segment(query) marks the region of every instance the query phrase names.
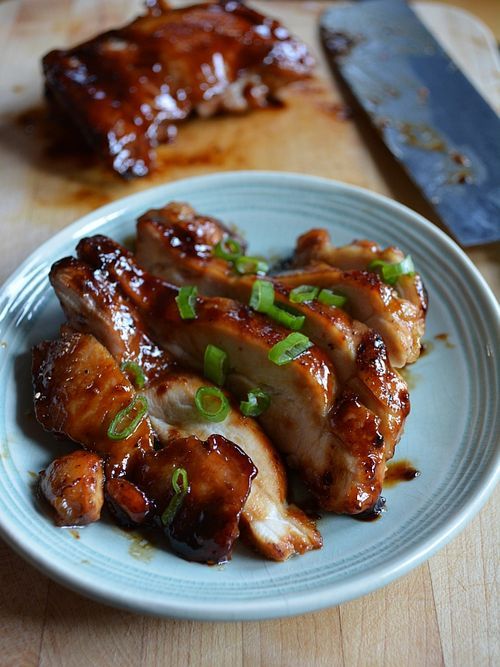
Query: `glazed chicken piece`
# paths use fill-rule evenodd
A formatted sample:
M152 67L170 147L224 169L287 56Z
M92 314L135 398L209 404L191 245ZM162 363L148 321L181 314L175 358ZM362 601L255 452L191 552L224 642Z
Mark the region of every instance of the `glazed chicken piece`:
M153 449L153 435L147 415L141 418L135 429L127 437L112 440L107 433L113 421L118 414L132 405L136 396L134 388L120 370L110 353L91 336L76 333L65 335L60 339L39 344L33 349L33 373L35 410L36 418L45 429L66 436L104 458L106 478L121 476L132 471L140 462L145 452ZM138 414L131 406L129 415ZM136 408L140 407L139 401L135 401ZM118 423L119 432L124 428Z
M334 290L348 298L344 308L353 317L381 335L387 347L391 363L394 367L399 368L415 361L420 354L421 340L424 325L411 302L397 298L393 289L382 281L376 273L365 271L342 271L325 264L317 264L276 274L275 279L290 289L305 284Z
M281 281L292 287L304 283L342 290L348 295L351 311L354 316L381 333L388 347L393 365L399 367L412 363L419 357L422 337L424 333L427 307L427 294L419 274L400 276L394 286L386 285L377 274L367 268L373 260L380 260L393 264L401 262L404 258L404 252L394 247L382 248L372 241L361 240L342 247L334 247L326 229L313 229L299 237L294 254L294 265L298 269L278 276ZM360 290L366 293L366 299L356 297Z
M184 365L197 370L202 368L205 348L210 343L224 349L229 358L230 371L227 377L227 387L243 399L249 390L259 386L270 394L272 404L258 419L293 468L297 468L323 508L342 513L358 513L373 507L380 493L385 465L385 442L379 431L380 419L361 405L357 396L348 390L339 395L337 382L330 363L323 352L315 346L306 350L295 360L285 365L274 365L267 356L275 344L284 340L290 332L238 303L227 299L198 297L196 304L196 319L182 320L175 301L179 290L141 270L129 252L105 237L94 237L80 242L77 249L80 259L107 273L109 278L118 282L143 315L156 340Z
M313 60L305 45L291 36L283 25L253 10L238 0L222 0L173 9L160 2L148 2L148 12L122 28L109 31L71 49L51 51L42 60L48 97L70 117L90 145L121 175L127 177L146 175L152 169L156 146L175 137L177 124L193 114L211 116L222 111L239 112L272 104L277 90L290 82L311 75Z
M247 499L256 470L251 460L239 447L219 436L210 436L206 443L194 437L185 440L179 439L160 452L144 445L146 432L150 437L149 422L145 415L130 435L114 441L109 435L110 415L130 404L130 392L128 382L107 350L90 335L75 333L36 349L34 368L36 416L45 428L65 434L84 445L108 456L106 492L116 517L130 525L144 522L155 516L161 518L173 550L187 558L202 562L222 562L230 558L233 542L238 536L238 521L243 506ZM56 460L45 473L42 480L42 491L64 521L82 516L99 518L87 505L94 499L102 504L102 471L90 467L84 453L78 453ZM190 487L178 512L166 523L163 514L175 490L171 475L177 466L188 471ZM86 463L86 476L81 477L81 456ZM126 462L117 465L117 454L125 456ZM64 507L69 501L73 504L63 515ZM125 425L118 421L119 432L123 432ZM117 478L116 474L126 474L129 479ZM66 487L73 485L73 493Z
M94 453L78 450L70 454L55 459L40 475L39 487L42 494L56 512L56 523L60 526L83 526L99 520L104 500L103 487L104 482L103 463L102 459Z
M211 423L203 420L195 408L194 397L197 389L210 384L207 380L178 368L166 353L153 342L145 332L145 326L137 310L123 295L118 285L105 279L102 273L73 258L64 258L52 267L50 279L70 324L81 332L94 334L113 354L118 364L130 359L139 363L145 374L147 382L142 391L148 402L149 416L154 430L163 444L175 438L194 435L204 441L212 434L218 434L236 443L250 456L258 471L242 513L241 524L249 543L267 557L276 560L284 560L295 554L322 547L321 537L314 524L302 511L286 502L286 477L283 465L267 438L254 420L244 416L234 407L223 423ZM123 480L112 481L117 493L136 494L136 490L129 488ZM135 506L132 498L125 503L120 495L118 508L114 511L121 514L123 505L130 508Z
M340 381L356 394L364 405L380 418L380 431L385 440L386 457L390 458L401 435L405 419L409 411L409 399L406 384L392 369L383 343L379 336L365 325L352 319L344 310L314 302L292 304L295 311L306 317L301 331L322 348L331 360ZM190 205L179 203L172 203L161 209L149 211L139 219L137 227L137 260L144 268L174 284L194 284L202 294L222 296L249 303L255 276L239 275L229 262L214 256L215 245L228 237L228 230L214 218L198 215ZM276 302L289 308L289 288L269 277L273 283Z
M252 481L257 471L250 458L238 447L219 435L210 435L206 441L202 441L194 436L173 440L162 450L149 453L146 457L137 477L137 483L155 503L167 537L173 550L188 560L209 563L222 563L230 559L233 545L239 534L239 518L250 491ZM165 513L175 494L173 481L169 484L166 480L173 480L174 470L185 470L187 484L180 505L174 515L166 522Z

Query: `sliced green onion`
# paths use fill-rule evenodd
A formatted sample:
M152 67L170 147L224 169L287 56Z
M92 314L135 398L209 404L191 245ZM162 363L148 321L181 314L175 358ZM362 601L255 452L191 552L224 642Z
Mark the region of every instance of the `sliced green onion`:
M347 297L344 295L335 293L331 290L327 289L322 289L318 295L317 300L322 303L329 306L342 307L347 301Z
M238 242L231 238L227 237L226 238L218 242L214 248L213 253L217 258L223 259L227 261L232 262L236 261L243 253L241 246Z
M172 497L167 507L161 516L161 521L164 526L168 526L173 520L189 489L187 471L183 468L176 468L172 474L171 483L175 493ZM179 484L179 478L181 478L181 484Z
M305 320L305 315L296 314L292 313L277 305L273 305L267 310L266 314L280 324L294 331L297 331L301 329Z
M373 260L368 266L368 270L373 271L377 271L381 277L383 281L390 285L394 285L400 277L406 275L411 276L415 274L415 269L411 255L407 255L401 262L393 264L380 260Z
M172 476L172 485L175 493L179 493L184 492L188 490L188 480L187 471L183 468L176 468ZM182 483L183 484L179 485L179 477L183 478L181 479Z
M178 296L175 299L181 319L196 319L196 312L195 308L198 291L196 286L184 286L180 288Z
M147 412L147 402L144 396L136 394L128 406L118 412L113 419L107 431L107 436L112 440L122 440L127 438L133 434Z
M245 256L240 256L235 261L234 265L237 272L242 275L252 274L265 275L269 269L268 263L257 257Z
M204 376L216 384L220 386L224 384L228 368L228 356L225 351L213 345L209 344L205 349L204 358Z
M301 285L291 290L289 298L292 303L301 303L309 301L313 301L316 297L319 291L318 287L307 285Z
M229 402L225 395L218 388L205 386L198 389L195 395L195 403L196 407L200 413L207 421L214 422L221 422L226 418L230 410Z
M259 387L248 392L248 401L241 401L240 406L240 410L244 415L253 417L258 416L269 408L271 401L270 395L261 389Z
M270 281L256 279L253 284L251 296L250 298L249 305L258 312L263 313L267 313L274 303L274 287Z
M123 372L129 377L136 388L140 389L144 387L146 380L144 373L140 365L133 361L126 361L121 364L120 369Z
M268 354L268 359L277 365L284 365L294 360L313 345L307 336L297 332L290 334L283 340L272 347Z

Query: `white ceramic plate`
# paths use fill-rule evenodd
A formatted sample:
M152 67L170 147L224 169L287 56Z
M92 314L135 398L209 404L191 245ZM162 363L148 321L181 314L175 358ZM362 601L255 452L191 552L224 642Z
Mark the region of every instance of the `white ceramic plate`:
M195 178L169 184L128 197L89 214L55 236L33 254L4 286L0 298L0 449L0 522L2 533L14 548L48 575L81 593L111 604L146 613L209 620L261 619L302 613L334 605L376 589L413 568L450 540L482 506L495 484L498 471L496 392L498 385L497 345L498 313L496 302L482 278L460 249L434 226L403 206L367 191L323 179L289 174L254 172L238 172ZM287 255L300 233L314 226L329 228L334 243L341 244L363 237L398 246L411 253L430 293L430 308L426 338L434 348L412 367L412 411L395 459L408 457L421 472L419 478L386 491L388 511L379 522L361 523L346 517L327 516L318 523L324 538L324 549L281 563L267 562L238 545L230 564L217 568L185 562L160 548L141 549L126 533L104 521L75 532L56 528L36 499L34 473L45 467L54 456L68 449L40 428L33 418L29 349L43 338L56 336L63 315L46 277L52 262L73 252L77 240L84 236L100 232L121 241L134 232L135 218L146 210L174 199L187 201L203 212L218 216L244 230L252 254ZM448 344L434 338L440 333L448 334Z

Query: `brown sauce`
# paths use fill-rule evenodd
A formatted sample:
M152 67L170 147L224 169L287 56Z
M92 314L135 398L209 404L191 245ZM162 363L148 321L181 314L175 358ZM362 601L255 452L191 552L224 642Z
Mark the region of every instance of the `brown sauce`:
M70 529L69 532L75 540L80 540L80 536L79 531L72 529Z
M358 521L367 522L372 522L377 520L381 518L384 512L386 512L386 499L381 495L376 502L373 507L359 514L353 515L352 519L353 518Z
M147 562L151 561L156 550L164 548L164 543L161 539L161 536L155 535L152 530L144 529L138 529L132 530L124 528L120 528L113 526L114 529L127 539L130 543L128 550L129 555L135 559L143 562Z
M451 343L449 339L449 334L447 333L441 333L434 336L435 340L439 341L444 343L445 347L449 349L453 349L455 348L455 344Z
M387 469L384 481L384 488L392 487L402 482L411 481L420 475L420 471L417 470L410 461L405 459L388 463Z
M428 355L432 352L434 348L434 344L430 341L422 341L421 344L420 354L420 358L421 358Z

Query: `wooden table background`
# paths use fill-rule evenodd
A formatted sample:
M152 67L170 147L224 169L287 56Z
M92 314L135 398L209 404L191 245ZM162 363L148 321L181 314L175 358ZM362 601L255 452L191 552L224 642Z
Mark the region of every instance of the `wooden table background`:
M326 611L283 620L245 623L203 623L151 618L115 610L72 593L44 577L0 541L0 665L120 666L151 665L227 666L390 665L500 665L498 621L498 491L483 510L453 542L408 575L377 592ZM250 116L192 122L181 130L178 142L161 150L162 170L153 177L130 184L121 183L98 166L54 148L47 137L47 126L41 108L40 56L49 49L74 43L106 27L120 24L140 9L140 0L2 0L0 6L0 178L2 234L0 280L4 280L35 247L82 214L117 197L160 182L210 171L247 168L283 169L322 175L361 185L396 198L439 224L437 218L360 118L344 119L340 95L320 59L316 81L288 90L284 110L259 112ZM481 32L467 27L463 16L445 14L443 8L433 7L433 27L455 50L459 59L493 102L500 103L499 78ZM288 25L318 51L315 23L324 2L259 2L270 12L285 18ZM498 295L498 245L471 249L468 253ZM496 0L455 0L455 4L475 13L500 37L500 3Z

